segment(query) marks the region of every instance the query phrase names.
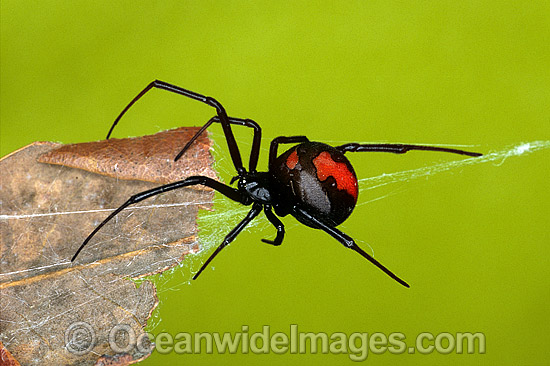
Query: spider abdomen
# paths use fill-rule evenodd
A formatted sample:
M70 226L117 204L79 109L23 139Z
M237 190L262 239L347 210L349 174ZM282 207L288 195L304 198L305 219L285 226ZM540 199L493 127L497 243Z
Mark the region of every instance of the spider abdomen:
M358 184L354 170L349 161L342 152L329 145L317 142L305 142L290 149L277 158L271 172L274 177L279 181L280 196L282 201L291 205L298 205L320 218L326 223L334 227L345 221L349 216L356 205L358 193ZM315 227L316 225L297 218L308 226Z

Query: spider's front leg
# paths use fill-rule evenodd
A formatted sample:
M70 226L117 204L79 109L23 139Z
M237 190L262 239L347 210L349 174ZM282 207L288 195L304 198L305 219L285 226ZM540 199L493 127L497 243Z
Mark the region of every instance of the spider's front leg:
M108 139L121 118L127 112L131 106L135 103L149 91L154 88L157 88L181 95L206 104L216 109L219 119L223 129L233 163L239 175L245 172L242 162L241 155L231 128L228 116L223 106L215 99L180 87L175 85L158 80L154 80L141 91L123 110L115 120L108 133L106 139Z
M74 261L80 252L98 231L115 216L128 206L157 195L172 190L195 185L203 185L211 188L219 192L233 200L241 203L246 204L245 200L238 190L226 185L211 178L203 176L192 176L184 180L168 184L139 193L134 195L118 208L114 211L89 234L70 261Z
M250 154L249 165L249 172L255 172L256 170L260 152L261 136L261 127L254 121L250 119L244 119L231 117L227 117L230 124L238 125L248 127L253 129L253 140ZM210 119L186 144L182 150L177 154L174 160L175 161L179 160L183 154L187 151L196 139L209 127L215 122L217 123L221 123L220 117L216 116Z

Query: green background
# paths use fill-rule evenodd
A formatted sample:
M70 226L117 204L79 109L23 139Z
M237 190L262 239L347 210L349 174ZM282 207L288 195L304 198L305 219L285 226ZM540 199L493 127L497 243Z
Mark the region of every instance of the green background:
M260 165L265 168L268 142L275 136L302 134L326 143L361 142L396 142L469 145L472 150L488 153L521 142L550 139L550 7L547 1L431 1L305 2L240 2L30 1L2 0L1 5L1 152L2 156L37 139L72 143L102 139L121 108L153 79L160 79L218 98L232 116L253 118L263 126L264 140ZM410 346L420 332L484 332L487 344L487 354L369 355L370 364L543 364L547 362L550 294L548 249L549 177L548 150L528 156L468 167L359 194L361 203L382 198L358 207L341 228L367 249L370 244L379 260L413 285L410 290L400 286L355 253L349 251L322 232L302 227L291 216L283 219L288 231L284 244L277 249L258 241L275 233L264 221L239 237L197 281L190 282L190 273L207 257L202 253L171 273L158 277L160 304L149 329L153 332L236 332L248 324L251 334L270 324L272 332L289 332L290 323L305 332L403 332ZM128 114L113 135L120 137L143 135L178 126L199 125L214 113L208 107L162 91L153 91ZM348 355L293 354L154 355L142 364L297 364L351 364ZM360 179L463 158L455 155L415 152L400 156L388 154L357 154L350 156ZM204 245L217 245L227 229L245 215L219 197L214 213L201 213ZM233 174L221 130L212 128L221 175L225 180ZM250 131L237 131L244 152L250 147Z

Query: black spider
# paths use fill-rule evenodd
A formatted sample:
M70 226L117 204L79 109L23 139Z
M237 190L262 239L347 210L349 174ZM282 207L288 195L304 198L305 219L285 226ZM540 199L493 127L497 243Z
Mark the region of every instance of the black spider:
M284 235L284 226L272 210L279 216L293 215L300 222L310 227L323 230L345 246L357 252L402 285L408 287L410 286L371 256L358 247L354 240L336 227L347 219L356 205L358 193L358 182L353 168L344 154L348 152L388 152L401 154L411 150L439 151L478 157L482 154L441 147L395 144L366 144L350 143L334 147L318 142L311 142L304 136L278 137L272 140L270 147L268 172L256 172L261 139L261 128L254 120L229 117L220 103L214 99L155 79L127 105L114 122L107 135L108 139L117 123L130 107L146 93L154 87L179 94L204 103L215 108L218 114L208 121L175 157L176 162L203 131L215 122L222 125L232 161L238 174L232 179L230 185L237 181L237 189L205 176L192 176L180 181L164 185L135 195L113 212L91 232L72 258L73 262L80 252L100 228L126 207L150 197L172 190L194 185L204 185L221 193L227 197L244 205L253 205L245 218L233 229L193 277L195 280L218 253L227 245L263 210L267 218L278 232L274 240L261 239L263 242L274 245L281 245ZM231 124L252 128L254 132L248 171L244 168L238 146L232 132ZM278 157L278 144L297 144Z

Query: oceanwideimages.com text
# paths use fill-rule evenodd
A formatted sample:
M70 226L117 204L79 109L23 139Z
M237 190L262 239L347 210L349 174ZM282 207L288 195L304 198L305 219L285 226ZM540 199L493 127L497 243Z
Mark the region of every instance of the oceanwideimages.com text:
M259 354L347 354L352 361L365 361L370 354L377 355L387 353L395 354L416 353L425 355L433 353L446 354L484 354L486 350L486 341L484 333L459 332L455 333L443 332L435 334L428 332L419 333L411 341L401 332L384 333L380 332L369 333L365 332L356 332L348 334L343 332L305 332L299 329L298 324L292 324L286 332L273 332L270 325L264 325L260 331L252 332L248 325L243 325L239 331L222 333L212 332L182 332L175 334L162 332L155 335L147 332L136 335L134 330L128 325L120 324L112 328L109 335L109 346L117 353L130 352L135 346L141 353L148 353L152 350L161 354L192 354L211 353L226 354L246 353ZM83 354L93 350L95 338L94 331L90 325L84 322L78 322L71 325L65 334L66 346L69 352L76 354Z

